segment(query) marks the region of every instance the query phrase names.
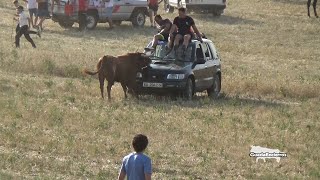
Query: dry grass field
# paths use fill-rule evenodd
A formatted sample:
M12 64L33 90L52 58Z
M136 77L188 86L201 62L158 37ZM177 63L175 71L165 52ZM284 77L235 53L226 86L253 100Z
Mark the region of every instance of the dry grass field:
M66 31L48 19L45 23L45 29L41 39L33 36L38 49L32 49L30 44L22 37L20 49L15 49L11 35L13 26L11 1L0 0L0 179L116 179L123 157L132 151L130 144L133 136L137 133L144 133L149 137L150 143L146 152L153 160L153 179L320 179L320 37L320 20L306 15L306 0L229 0L225 14L218 18L210 15L192 15L201 31L214 40L219 50L223 65L222 97L217 100L210 100L206 94L200 94L191 102L180 100L174 101L164 98L160 100L150 96L143 97L139 100L132 98L125 100L120 85L113 86L113 102L101 100L97 78L82 75L81 70L85 68L94 69L99 58L105 54L116 55L143 49L155 31L149 28L149 20L144 28L132 28L131 23L125 23L111 31L106 31L107 24L99 24L96 30L79 33L76 26ZM274 160L260 161L256 163L254 158L249 157L250 144L281 150L289 154L278 163ZM172 19L175 14L165 15Z

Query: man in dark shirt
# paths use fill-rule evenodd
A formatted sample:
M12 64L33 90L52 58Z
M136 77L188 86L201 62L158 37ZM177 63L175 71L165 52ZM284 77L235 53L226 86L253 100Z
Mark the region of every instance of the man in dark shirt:
M82 31L86 29L87 23L86 19L87 17L86 12L87 14L87 1L85 0L80 0L78 1L79 5L78 15L79 21L79 30Z
M180 41L183 40L183 49L186 50L189 44L189 43L193 37L195 32L199 38L199 41L203 42L202 41L201 35L196 26L193 19L189 16L186 15L186 9L184 8L179 8L179 16L175 18L172 26L170 32L170 37L169 48L173 48L171 47L172 41L174 44L174 49L176 50L179 46Z
M159 40L162 41L168 41L170 31L172 24L172 22L168 19L164 19L164 21L160 15L156 15L155 18L155 20L159 27L159 33L155 35L153 40L152 45L150 49L151 50L155 49L157 45Z

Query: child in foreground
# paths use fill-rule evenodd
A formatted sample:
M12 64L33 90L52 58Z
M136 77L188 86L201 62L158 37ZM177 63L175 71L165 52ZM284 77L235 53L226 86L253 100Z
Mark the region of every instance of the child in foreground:
M151 163L151 159L147 156L143 154L148 144L148 139L145 135L141 134L136 134L138 135L135 135L132 141L132 145L134 149L135 152L131 153L123 158L123 160L118 179L120 180L124 180L126 175L128 180L151 180L152 168Z

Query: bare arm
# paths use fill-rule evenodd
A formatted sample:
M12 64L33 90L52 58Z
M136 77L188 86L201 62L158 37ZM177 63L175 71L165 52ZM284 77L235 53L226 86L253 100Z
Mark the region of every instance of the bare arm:
M175 31L177 27L175 24L173 24L170 30L170 33L168 34L172 34L174 31L175 33Z
M199 38L201 42L202 40L202 38L200 33L198 29L195 24L192 26L192 27L194 31L197 35Z
M145 180L151 180L151 174L146 174L145 172Z
M160 31L160 33L167 32L171 30L170 28L170 24L167 23L164 27L160 27L163 29Z
M122 170L119 174L118 179L119 180L124 180L126 175Z

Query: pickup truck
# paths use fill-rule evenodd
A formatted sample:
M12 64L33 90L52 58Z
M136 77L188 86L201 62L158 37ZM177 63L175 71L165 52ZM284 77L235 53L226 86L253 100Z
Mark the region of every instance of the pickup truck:
M112 17L113 20L116 25L120 25L122 21L131 21L133 26L144 26L146 20L146 16L149 16L147 2L147 0L114 0L114 5ZM58 22L61 27L66 28L72 27L74 23L78 23L78 0L60 0L59 4L55 3L54 8L52 14L52 19L54 22ZM90 0L88 1L87 20L87 29L94 29L97 25L97 23L107 23L106 8L103 0Z

